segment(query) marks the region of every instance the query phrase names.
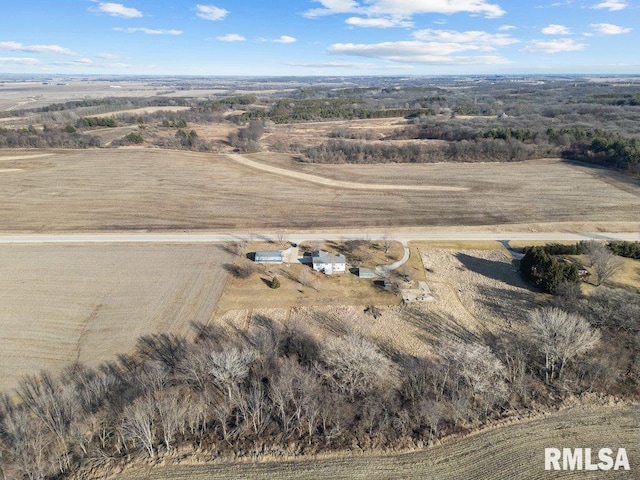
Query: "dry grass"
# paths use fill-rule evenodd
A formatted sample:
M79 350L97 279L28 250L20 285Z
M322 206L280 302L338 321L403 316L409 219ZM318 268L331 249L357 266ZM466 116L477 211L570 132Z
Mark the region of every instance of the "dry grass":
M342 274L328 275L314 271L310 265L296 264L256 264L246 257L255 251L268 250L282 250L290 245L255 241L246 245L242 255L234 260L235 266L247 266L255 272L248 278L230 278L218 308L219 313L238 310L252 310L256 306L256 299L259 298L259 308L284 309L306 306L351 305L394 305L400 302L400 297L373 284L373 280L358 278L355 268L359 266L374 267L378 265L391 263L402 258L404 251L400 242L391 242L386 254L383 242L353 242L346 245L342 242L326 242L315 245L305 242L299 246L299 256L316 248L321 248L333 253L344 253L347 259L347 272ZM277 289L270 288L270 282L275 275L280 281L281 287Z
M609 280L608 284L613 287L630 288L637 290L640 294L640 260L636 260L627 258L623 258L623 268L618 272Z
M269 461L258 463L235 463L164 465L152 467L133 467L117 475L118 478L154 480L214 480L223 479L280 480L293 479L322 480L326 479L375 480L398 478L409 480L437 479L458 480L547 480L565 478L597 479L606 478L637 478L636 474L640 440L640 418L637 414L637 406L597 406L591 407L576 407L546 416L491 428L461 439L451 439L443 445L404 454L360 454L352 452L348 454L283 461ZM544 467L544 449L550 447L562 448L589 447L596 452L601 448L626 448L631 465L631 472L545 472Z
M458 192L348 190L309 183L240 165L221 155L147 149L65 151L48 157L16 159L20 152L10 151L11 161L3 161L3 167L23 170L0 176L0 224L5 232L27 232L201 229L317 229L336 228L351 229L481 225L550 222L636 221L640 203L640 187L618 188L614 180L604 181L589 169L553 160L545 160L508 164L390 165L308 165L300 167L307 173L362 183L382 183L404 185L451 185L470 189ZM265 154L252 157L258 159L271 158ZM24 150L24 156L32 155L34 151Z
M68 364L78 361L91 365L114 359L117 354L132 352L138 336L165 331L185 336L191 332L190 324L194 321L205 323L211 318L224 285L226 276L221 266L230 257L216 245L111 245L13 245L0 247L0 292L0 324L2 328L0 347L4 359L0 368L0 392L14 387L23 375L35 374L44 369L56 372Z
M282 327L292 320L320 340L328 334L340 335L354 331L365 336L381 347L391 358L399 358L406 355L422 357L435 355L443 340L457 339L469 342L488 342L507 333L525 329L527 311L538 305L538 294L532 291L521 279L510 258L502 249L484 250L452 250L412 247L411 259L399 272L415 271L414 280L425 280L438 301L431 303L416 303L401 305L399 296L373 286L371 280L360 279L351 274L328 276L311 271L309 267L301 265L283 266L278 265L258 266L258 272L246 280L231 278L220 301L218 313L213 321L221 325L230 324L239 329L247 328L256 317L267 318ZM298 280L303 269L312 272L308 286L302 286ZM368 305L380 305L380 315L375 318L364 311ZM281 288L274 290L267 285L275 273L281 281ZM400 278L394 276L393 280L400 283Z
M497 250L454 250L421 248L422 258L426 273L427 283L438 300L437 302L414 307L411 313L417 322L425 322L425 338L432 346L447 338L455 338L465 341L477 341L488 342L516 329L524 329L528 311L537 306L539 298L521 278L511 257L501 249Z
M189 110L192 107L186 106L149 106L149 107L121 110L99 114L89 116L93 117L102 118L114 117L116 118L121 115L136 115L151 114L159 112L177 112Z

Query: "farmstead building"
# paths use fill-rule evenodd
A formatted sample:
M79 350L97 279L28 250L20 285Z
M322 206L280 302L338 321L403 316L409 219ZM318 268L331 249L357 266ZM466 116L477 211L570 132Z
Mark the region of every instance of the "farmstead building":
M283 262L283 251L256 251L255 254L254 261L257 263L264 263L279 264Z
M346 258L343 254L331 255L322 250L317 250L312 253L312 261L313 269L326 274L341 273L346 272Z

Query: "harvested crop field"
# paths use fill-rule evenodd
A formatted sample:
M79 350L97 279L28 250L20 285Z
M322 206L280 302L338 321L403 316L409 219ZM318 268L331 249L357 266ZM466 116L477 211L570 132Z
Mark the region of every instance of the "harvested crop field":
M331 165L306 165L298 167L308 174L362 184L429 185L460 187L461 191L381 190L357 190L323 185L242 165L223 155L138 148L54 152L50 157L28 158L34 151L7 151L13 158L3 162L3 168L22 170L0 176L0 223L4 232L48 232L137 230L272 229L353 228L486 225L543 222L636 221L640 205L640 187L624 182L614 173L568 164L558 160L540 160L509 164ZM273 156L259 153L249 158L267 163Z
M192 321L205 323L209 321L224 287L226 275L222 267L229 255L216 245L110 245L13 245L0 247L0 292L0 324L3 333L0 340L3 362L0 368L0 392L14 387L23 375L37 373L42 369L56 371L77 360L89 365L115 359L116 354L132 352L138 336L164 332L189 335Z
M478 480L490 478L494 480L546 480L565 478L598 479L605 478L638 478L636 473L640 460L640 419L637 406L622 406L575 407L542 417L496 427L422 451L403 454L338 456L326 458L289 461L254 463L223 463L208 465L173 465L128 469L117 477L134 479L163 480L272 479L276 480L295 479L364 479L371 480L395 478L411 480L435 479L458 480ZM563 472L544 471L544 448L561 448L592 448L596 454L599 448L626 449L632 471L604 472L595 471Z

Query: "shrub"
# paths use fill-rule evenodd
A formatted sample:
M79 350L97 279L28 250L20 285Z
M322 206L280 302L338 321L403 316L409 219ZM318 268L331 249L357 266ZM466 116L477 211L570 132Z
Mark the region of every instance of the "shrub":
M577 283L581 280L576 266L561 262L546 252L544 247L525 247L525 254L520 264L520 270L524 278L532 282L542 290L548 293L554 293L558 286L564 282Z
M144 141L143 137L138 133L134 132L131 132L123 138L123 142L126 144L142 144Z

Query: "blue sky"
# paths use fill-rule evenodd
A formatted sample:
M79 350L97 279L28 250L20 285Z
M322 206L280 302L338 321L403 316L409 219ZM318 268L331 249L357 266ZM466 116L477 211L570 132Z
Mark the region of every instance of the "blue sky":
M225 0L204 1L130 0L107 2L95 0L22 0L3 3L0 19L0 73L144 74L166 75L398 75L565 73L640 73L640 2L625 0Z

